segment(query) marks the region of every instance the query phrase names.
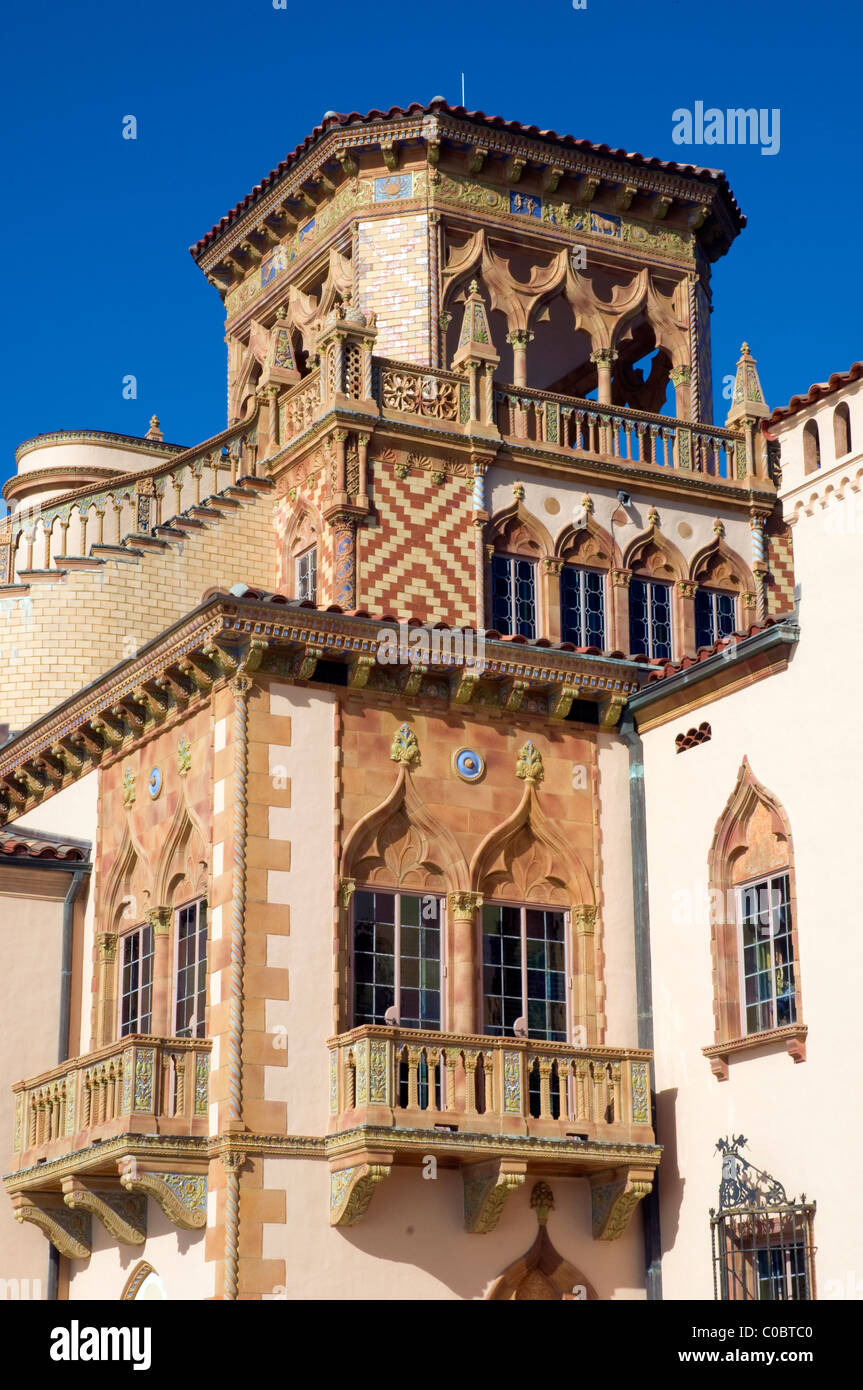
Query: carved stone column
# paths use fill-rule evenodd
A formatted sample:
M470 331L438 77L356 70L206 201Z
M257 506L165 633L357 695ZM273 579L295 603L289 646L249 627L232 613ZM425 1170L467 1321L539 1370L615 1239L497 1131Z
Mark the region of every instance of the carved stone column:
M768 572L767 551L767 544L765 531L766 519L764 515L753 513L750 518L750 525L752 568L757 587L756 598L756 621L760 623L765 620L767 609L766 577Z
M695 594L697 586L693 581L678 581L676 585L678 604L679 630L681 635L681 650L683 655L695 655L696 647Z
M611 650L619 650L628 655L630 647L629 626L629 588L631 573L627 570L612 569L611 573L612 593L612 609L611 614L612 630L609 636Z
M173 1034L171 1012L172 996L171 909L167 906L157 906L146 911L146 918L153 931L152 1021L150 1030L155 1036L166 1037Z
M611 405L612 400L612 374L613 364L618 358L617 352L611 349L599 349L591 353L590 360L597 367L597 400L599 404Z
M459 892L448 895L450 950L452 974L449 1031L462 1034L475 1034L481 1026L477 1017L478 975L479 970L477 942L477 912L482 906L482 896L472 892Z
M552 643L559 643L562 639L561 590L561 572L563 565L563 560L553 557L546 557L543 562L546 575L547 635Z
M115 933L102 932L97 934L96 942L97 968L95 1014L93 1031L94 1039L94 1047L98 1048L114 1040L116 1001L116 968L118 937Z
M518 387L527 387L527 347L534 337L533 333L527 330L516 330L507 334L507 342L512 346L513 354L513 384Z
M356 584L356 540L357 516L353 512L340 511L326 515L326 519L334 531L334 556L333 601L345 610L357 607Z
M669 378L675 388L675 414L678 419L689 420L693 418L692 411L691 388L691 369L688 364L672 367Z
M597 1043L599 1038L597 1018L595 944L595 936L597 911L595 905L577 905L572 908L571 916L573 935L574 975L573 981L574 991L573 1005L576 1029L584 1029L583 1034L576 1033L575 1041L579 1047Z

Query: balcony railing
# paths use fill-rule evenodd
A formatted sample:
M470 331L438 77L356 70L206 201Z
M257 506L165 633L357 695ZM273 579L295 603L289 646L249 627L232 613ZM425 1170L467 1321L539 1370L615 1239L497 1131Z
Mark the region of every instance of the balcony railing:
M398 1129L443 1129L522 1136L571 1138L622 1143L652 1144L648 1051L638 1049L584 1048L512 1038L469 1036L366 1025L330 1040L330 1133L365 1125L388 1126Z
M236 484L239 477L258 475L257 446L254 423L240 422L195 447L137 473L119 475L104 485L89 485L14 512L0 524L0 583L12 582L22 572L49 570L55 564L62 569L64 557L78 560L99 555L103 546L120 546L128 537L154 532L195 507L199 507ZM188 526L200 525L193 514Z
M127 1133L155 1133L186 1137L207 1134L210 1040L165 1039L136 1034L15 1085L14 1151L18 1168L28 1167L42 1158L56 1158L96 1142Z

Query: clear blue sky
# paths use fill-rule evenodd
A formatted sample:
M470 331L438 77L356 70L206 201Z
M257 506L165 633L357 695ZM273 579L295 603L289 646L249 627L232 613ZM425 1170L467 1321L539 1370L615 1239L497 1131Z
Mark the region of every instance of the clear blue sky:
M724 168L750 224L714 270L714 379L733 371L741 340L750 341L772 406L861 357L859 243L863 194L860 175L861 10L850 0L820 6L795 0L729 0L704 7L681 0L588 0L586 10L574 11L571 0L416 5L384 0L363 9L343 2L275 10L271 0L125 3L44 4L5 8L2 85L4 329L1 477L11 474L18 441L57 428L99 428L141 435L155 410L170 441L192 444L223 427L226 409L222 303L187 253L191 245L316 125L326 109L349 111L429 100L438 93L458 104L463 67L468 107L648 154ZM671 142L672 112L701 100L706 106L781 109L781 148L772 158L755 147L681 148ZM122 117L137 116L138 140L121 139ZM122 400L122 379L137 376L138 400Z

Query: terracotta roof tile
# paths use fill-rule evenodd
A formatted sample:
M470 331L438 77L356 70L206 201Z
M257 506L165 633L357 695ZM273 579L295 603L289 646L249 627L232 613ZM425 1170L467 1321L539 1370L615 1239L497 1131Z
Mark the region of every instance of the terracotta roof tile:
M0 865L5 860L15 859L84 862L89 860L91 848L90 842L51 834L23 827L18 831L0 830Z
M393 106L387 111L374 109L364 114L355 112L330 114L288 155L189 250L196 260L215 239L272 186L326 133L338 126L371 125L384 120L433 113L444 113L472 123L538 139L588 153L626 161L642 168L661 170L710 182L725 196L732 221L740 231L747 223L734 197L724 173L720 170L648 156L548 130L449 104L441 100L425 105L413 102L408 108Z
M863 362L857 361L845 372L833 373L827 382L813 384L805 396L794 395L787 406L775 408L772 413L764 422L765 426L779 422L792 416L826 396L831 395L845 386L863 377Z

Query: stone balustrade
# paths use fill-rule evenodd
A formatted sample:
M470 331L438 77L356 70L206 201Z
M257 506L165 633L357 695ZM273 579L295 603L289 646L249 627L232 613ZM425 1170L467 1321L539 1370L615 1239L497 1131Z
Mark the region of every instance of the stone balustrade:
M649 1078L650 1052L638 1049L588 1048L509 1037L469 1036L365 1025L330 1040L330 1133L365 1125L430 1130L437 1127L482 1134L569 1138L597 1142L652 1144Z
M15 1084L14 1169L28 1168L43 1159L53 1159L118 1135L154 1133L184 1137L207 1135L210 1040L167 1039L136 1034Z

